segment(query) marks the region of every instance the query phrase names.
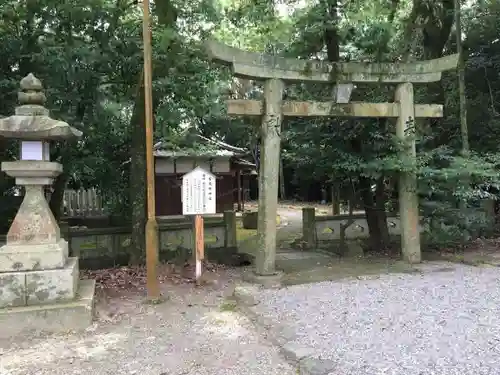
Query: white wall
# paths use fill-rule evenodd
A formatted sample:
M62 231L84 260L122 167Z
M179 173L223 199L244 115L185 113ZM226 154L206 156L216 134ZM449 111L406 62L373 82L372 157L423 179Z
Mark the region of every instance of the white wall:
M196 161L196 165L210 172L210 163L208 159L195 159L191 157L181 157L176 159L175 160L176 168L174 171L174 159L170 158L156 158L155 163L155 168L156 174L171 174L176 173L181 174L186 173L192 170L194 166L194 162ZM213 158L213 167L212 171L215 173L226 173L230 172L230 159L226 157Z

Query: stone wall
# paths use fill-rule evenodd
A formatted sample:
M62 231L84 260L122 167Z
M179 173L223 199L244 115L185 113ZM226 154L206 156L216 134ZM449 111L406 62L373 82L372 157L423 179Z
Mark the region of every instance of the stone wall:
M346 229L345 234L347 240L361 238L367 238L369 235L368 225L364 214L352 215L316 216L313 208L303 208L303 215L304 238L309 238L307 242L311 242L314 247L314 238L320 241L336 240L340 239L340 232L341 224L347 223L351 218L355 221ZM484 224L484 228L492 228L495 222L494 202L490 200L483 200L481 204L481 208L477 209L474 215L475 219ZM393 213L387 213L388 230L390 235L400 235L400 218ZM420 232L430 232L429 224L421 218L421 222ZM449 227L444 224L439 225L445 232Z
M368 225L364 214L360 215L355 215L351 216L347 215L325 216L315 216L315 230L318 240L336 240L340 239L340 232L341 224L346 224L351 218L355 221L345 230L346 239L367 238L369 235ZM400 234L400 219L395 216L388 216L387 220L389 233L393 235L397 235Z
M72 227L65 230L61 228L69 243L70 256L79 256L81 268L96 269L128 264L129 257L128 252L131 241L131 233L129 227L87 228ZM159 221L159 249L161 262L174 260L183 261L191 256L194 241L191 221L184 219L174 220ZM231 231L232 225L237 225L233 215L225 215L225 218L218 218L205 220L205 258L211 261L225 263L237 250L235 241L230 234L227 243L226 233ZM0 242L4 244L5 236L0 236Z
M369 237L369 230L365 215L354 215L316 216L314 208L308 207L302 209L303 229L301 246L309 250L321 249L343 255L347 252L357 255L364 255L364 249L356 239L361 239ZM438 241L443 242L457 240L457 236L461 237L462 233L457 232L457 227L441 222L435 222L431 231L430 221L420 217L420 232L425 234L424 241L428 242ZM491 235L495 231L496 221L493 210L484 208L477 210L474 215L478 228L472 226L468 234L474 238ZM387 220L389 235L399 237L401 233L401 222L399 217L387 213ZM351 223L345 230L345 243L341 239L341 227L348 223Z
M352 221L345 231L345 240L350 240L369 237L369 228L364 214L350 215L320 216L315 216L315 209L311 207L307 207L302 209L303 233L303 247L310 249L314 249L318 247L318 241L333 241L340 240L341 227ZM393 214L387 214L387 218L389 234L396 235L400 235L400 219Z

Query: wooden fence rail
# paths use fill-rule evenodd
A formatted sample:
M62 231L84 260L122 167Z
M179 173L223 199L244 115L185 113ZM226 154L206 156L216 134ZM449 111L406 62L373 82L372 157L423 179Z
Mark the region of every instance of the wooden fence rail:
M99 191L94 188L89 189L71 190L66 190L64 194L63 205L63 211L66 216L73 217L93 217L106 215L107 213L103 205L102 197Z

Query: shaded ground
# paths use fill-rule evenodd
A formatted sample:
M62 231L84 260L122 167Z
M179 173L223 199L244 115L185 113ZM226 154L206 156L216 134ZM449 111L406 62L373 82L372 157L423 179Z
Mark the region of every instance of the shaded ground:
M339 279L354 276L398 272L413 272L413 267L399 260L388 258L371 258L361 257L356 254L342 257L330 254L310 251L303 251L291 245L302 237L302 219L301 206L290 206L281 204L278 211L282 221L277 230L277 245L276 268L285 272L283 283L289 285ZM255 255L257 248L256 236L247 238L240 243L240 251Z
M233 306L225 304L224 296L231 291L231 284L240 277L231 270L220 270L212 274L207 286L200 288L182 282L182 277L178 277L175 283L164 281L163 290L171 298L163 304L149 305L143 303L143 291L136 289L132 291L120 288L131 287L130 281L122 281L123 275L112 278L105 276L100 277L109 285L117 284L111 289L101 291L98 306L99 319L87 332L30 339L15 338L14 342L0 341L0 374L5 375L77 375L131 374L152 375L222 375L227 374L270 375L278 374L288 375L297 374L295 370L278 355L277 349L257 334L254 327L247 318L235 312Z
M332 208L331 204L323 204L316 202L287 201L280 201L277 209L288 210L301 211L303 207L314 207L316 210L316 215L332 215ZM249 202L245 203L245 210L258 210L258 202L254 201ZM359 213L364 211L354 211L354 213ZM345 209L342 213L349 213Z
M278 214L280 218L278 227L277 228L277 248L284 248L289 247L290 243L302 235L302 219L300 210L280 208L278 210ZM255 255L257 248L257 230L244 230L239 223L240 227L237 231L239 251L253 255Z
M442 249L439 253L435 252L431 252L423 255L428 259L434 260L435 259L442 259L469 265L483 265L500 266L500 238L495 238L491 239L478 239L457 250L457 247L445 249Z
M278 213L282 219L277 231L277 245L276 268L285 272L284 285L291 285L314 282L337 280L348 277L356 277L366 275L388 274L397 272L408 273L417 272L414 267L402 261L397 257L365 256L359 246L352 240L350 244L351 248L345 256L338 256L329 251L323 252L304 251L295 246L302 236L302 206L312 206L307 203L302 204L294 202L283 202L279 204ZM457 252L457 246L438 252L423 253L423 258L427 260L440 261L444 260L472 265L485 264L500 265L500 239L486 240L479 239ZM254 255L257 250L256 231L253 236L245 237L244 241L240 242L240 251ZM317 215L322 210L331 209L326 205L316 205ZM337 244L331 244L334 248ZM322 244L329 248L328 244Z

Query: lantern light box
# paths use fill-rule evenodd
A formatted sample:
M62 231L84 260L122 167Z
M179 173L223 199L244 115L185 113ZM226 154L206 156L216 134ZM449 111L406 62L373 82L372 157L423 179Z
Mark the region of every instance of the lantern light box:
M50 155L49 142L45 141L21 141L21 160L42 161L50 161Z

